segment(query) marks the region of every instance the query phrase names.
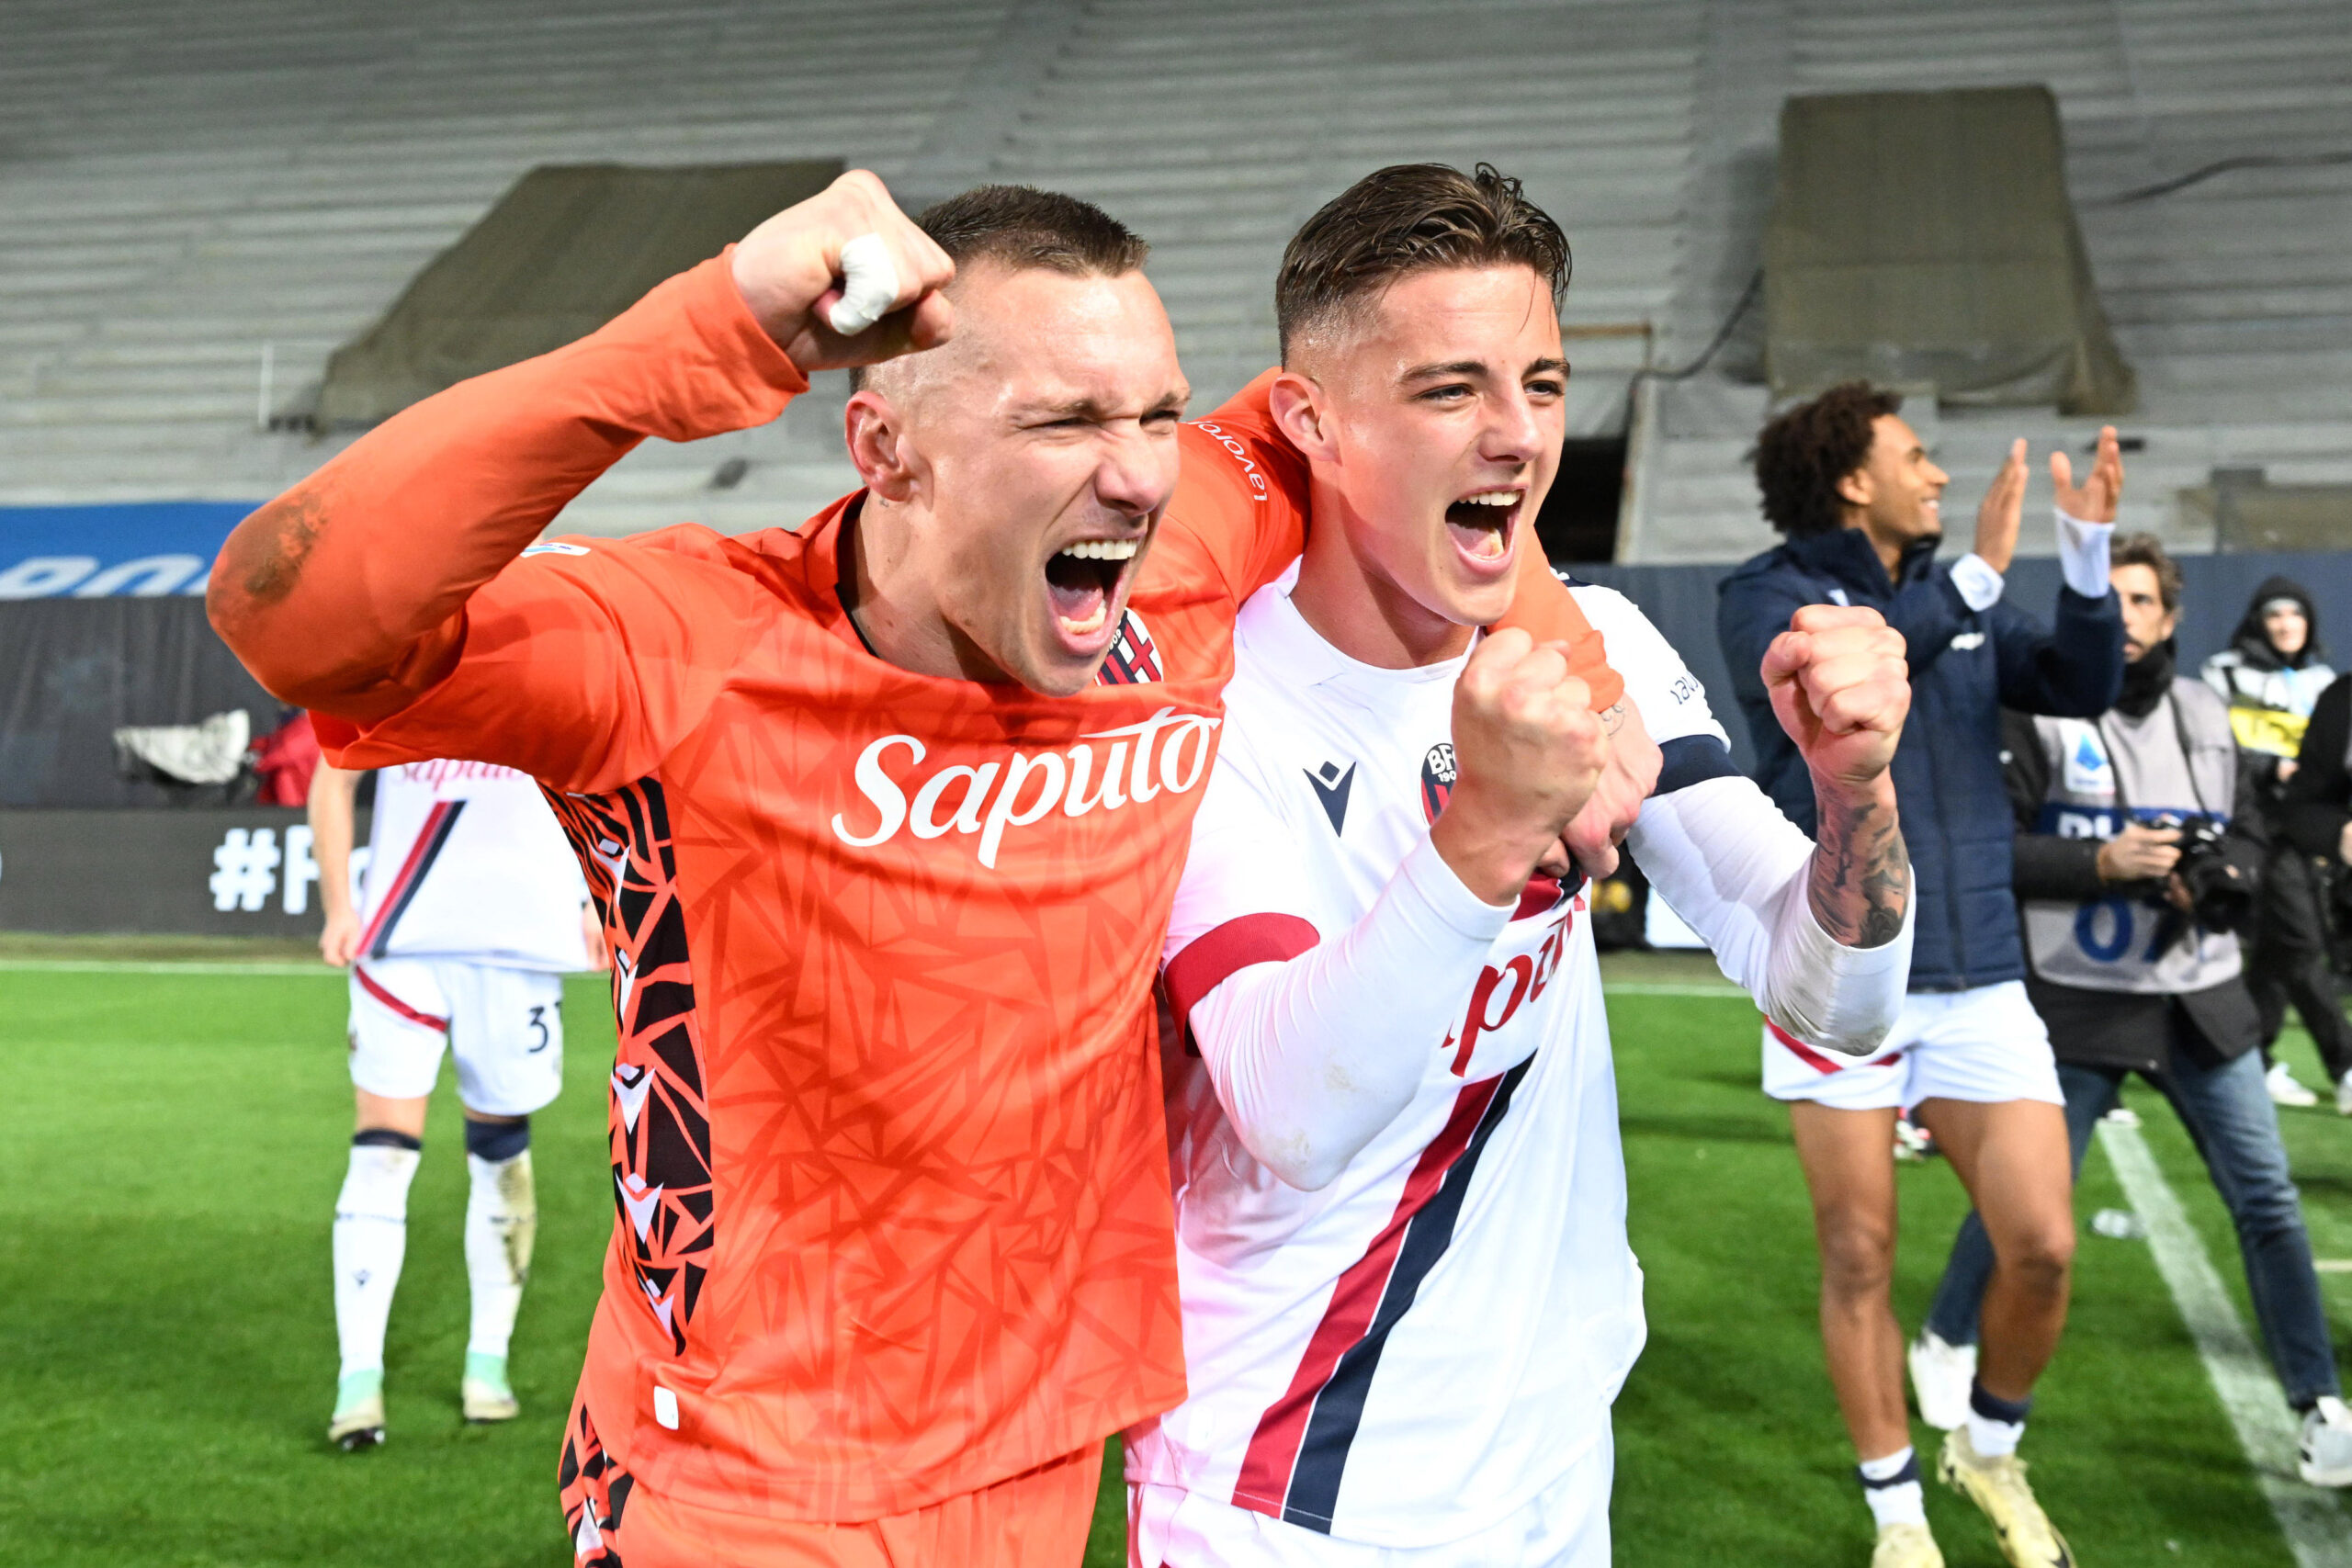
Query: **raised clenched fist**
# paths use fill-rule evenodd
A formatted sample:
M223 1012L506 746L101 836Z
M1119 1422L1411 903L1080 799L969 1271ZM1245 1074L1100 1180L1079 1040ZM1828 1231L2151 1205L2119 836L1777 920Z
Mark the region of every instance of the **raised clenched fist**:
M1662 767L1662 755L1631 694L1600 716L1608 739L1609 758L1587 803L1568 825L1557 848L1540 863L1538 869L1564 878L1573 867L1596 882L1614 875L1619 864L1618 849L1657 784Z
M1850 790L1871 784L1887 771L1911 700L1904 639L1871 608L1815 604L1798 609L1789 630L1776 637L1766 652L1761 671L1777 717L1797 746L1817 783Z
M944 343L953 331L953 308L942 291L954 276L954 265L940 247L899 210L880 180L869 172L854 169L819 194L767 220L739 243L730 260L735 283L755 317L803 372L871 364ZM879 319L845 335L834 328L837 306L858 317L880 310Z
M1485 637L1474 650L1455 687L1451 723L1459 774L1431 834L1439 852L1470 890L1492 905L1513 903L1532 870L1590 797L1609 754L1608 738L1589 707L1589 690L1573 674L1559 645L1537 645L1524 631L1507 627Z

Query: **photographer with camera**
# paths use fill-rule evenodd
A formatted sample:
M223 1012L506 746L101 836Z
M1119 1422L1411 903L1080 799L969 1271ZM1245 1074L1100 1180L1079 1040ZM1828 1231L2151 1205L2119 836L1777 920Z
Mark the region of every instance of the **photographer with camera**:
M2290 578L2272 575L2256 589L2228 648L2209 658L2202 678L2225 701L2252 787L2237 803L2240 814L2260 814L2274 843L2263 874L2256 927L2247 937L2246 982L2260 1012L2268 1092L2281 1106L2312 1107L2319 1096L2295 1080L2287 1064L2269 1055L2290 1001L2301 1014L2335 1089L2338 1111L2352 1115L2352 1032L2339 1002L2330 957L2322 873L2278 829L2282 790L2297 770L2296 757L2317 700L2335 678L2321 648L2315 603L2310 592Z
M2013 871L2030 951L2029 995L2048 1026L2063 1090L2072 1157L2078 1172L2095 1122L2117 1104L2124 1077L2136 1070L2166 1097L2191 1134L2235 1225L2258 1324L2290 1404L2303 1416L2300 1472L2312 1485L2352 1486L2352 1413L2346 1408L2305 1225L2261 1066L2259 1014L2245 982L2237 932L2250 922L2267 845L2258 817L2233 817L2246 784L2225 705L2202 682L2176 675L2173 639L2182 580L2177 567L2151 535L2115 540L2110 572L2124 622L2127 673L2117 706L2089 721L2005 715L2006 778L2018 823ZM1928 1319L1928 1328L1951 1346L1973 1345L1994 1256L1974 1213L1963 1223ZM1922 1413L1950 1406L1952 1390L1920 1388Z

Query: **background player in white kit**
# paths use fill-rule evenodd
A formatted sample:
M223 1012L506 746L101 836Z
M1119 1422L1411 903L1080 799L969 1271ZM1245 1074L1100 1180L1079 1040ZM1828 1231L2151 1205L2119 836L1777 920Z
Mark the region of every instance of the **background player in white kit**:
M445 1043L456 1057L470 1182L464 1238L472 1315L459 1395L467 1421L505 1421L519 1412L506 1372L508 1346L531 1259L537 1214L529 1146L529 1115L556 1099L562 1077L561 975L605 963L577 863L536 783L510 768L443 759L379 771L368 860L356 908L350 867L356 795L363 773L320 765L308 800L325 913L322 955L350 969L350 1059L357 1121L333 1231L340 1372L329 1438L349 1452L384 1440L383 1355L387 1321L405 1252L407 1201Z
M1253 596L1240 615L1227 719L1167 939L1171 1135L1189 1399L1130 1434L1131 1553L1139 1564L1600 1564L1609 1561L1610 1404L1645 1339L1602 1003L1579 876L1551 847L1598 769L1604 744L1558 654L1510 631L1472 641L1499 613L1561 449L1565 374L1555 310L1568 260L1558 228L1493 170L1384 169L1325 207L1292 242L1277 290L1286 371L1271 390L1275 418L1309 461L1315 527L1297 574ZM1664 768L1629 841L1653 881L1773 1015L1842 1050L1868 1052L1899 1011L1909 958L1908 873L1885 773L1907 704L1900 640L1869 610L1808 610L1766 667L1818 781L1825 844L1818 852L1736 769L1698 684L1654 628L1618 594L1577 591L1660 748Z

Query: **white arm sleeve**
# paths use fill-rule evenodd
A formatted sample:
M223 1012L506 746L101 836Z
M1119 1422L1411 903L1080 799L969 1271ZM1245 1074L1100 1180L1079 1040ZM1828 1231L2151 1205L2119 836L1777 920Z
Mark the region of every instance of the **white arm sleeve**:
M1955 561L1950 570L1950 578L1971 610L1981 612L1989 608L2002 597L2005 585L2004 576L1981 557L1971 551Z
M1254 964L1233 972L1192 1007L1188 1021L1220 1102L1247 1149L1285 1183L1307 1191L1324 1187L1409 1103L1514 909L1487 904L1467 889L1424 836L1401 864L1370 911L1343 934L1287 960Z
M1628 842L1656 892L1708 942L1724 976L1747 990L1772 1022L1804 1043L1853 1056L1872 1053L1894 1024L1905 1000L1913 942L1916 900L1906 901L1904 923L1894 940L1867 950L1841 946L1822 928L1810 907L1809 875L1815 847L1749 779L1735 775L1712 778L1646 803Z
M2102 598L2110 591L2109 562L2114 525L2094 523L2074 518L2062 509L2055 510L2058 548L2062 575L2066 586L2086 598Z
M1808 881L1815 846L1731 761L1724 732L1712 716L1703 689L1668 642L1629 600L1610 590L1579 585L1571 592L1606 639L1611 660L1660 747L1664 763L1657 789L1628 835L1628 846L1657 893L1709 943L1724 976L1748 990L1770 1019L1794 1037L1847 1055L1868 1055L1896 1020L1905 994L1913 937L1911 904L1896 938L1871 950L1842 947L1823 930L1810 908Z

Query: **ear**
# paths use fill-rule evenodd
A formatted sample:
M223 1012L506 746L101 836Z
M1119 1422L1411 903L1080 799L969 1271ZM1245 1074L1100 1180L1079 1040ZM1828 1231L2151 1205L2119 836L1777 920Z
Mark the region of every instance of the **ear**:
M1860 467L1841 478L1835 486L1836 492L1847 504L1858 508L1867 509L1874 498L1875 487L1867 467Z
M905 417L889 399L867 386L852 396L845 409L845 436L849 454L866 488L884 500L901 503L910 499L915 488L914 466L908 449Z
M1315 380L1295 372L1283 370L1269 387L1270 410L1277 428L1306 457L1331 462L1338 458L1337 445L1330 428L1331 412L1325 391Z

